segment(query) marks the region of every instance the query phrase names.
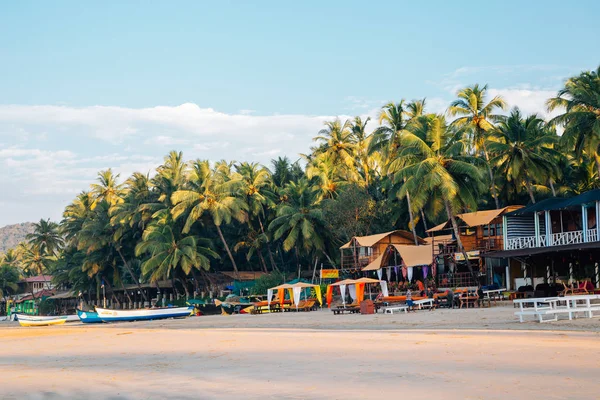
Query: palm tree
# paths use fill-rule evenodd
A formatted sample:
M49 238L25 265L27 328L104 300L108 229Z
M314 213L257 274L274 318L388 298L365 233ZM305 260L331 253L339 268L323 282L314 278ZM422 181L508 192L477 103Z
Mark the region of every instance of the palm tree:
M480 87L477 83L473 86L462 89L457 94L458 99L453 101L448 110L448 114L453 117L460 116L451 123L459 128L465 128L464 131L470 133L470 141L475 151L479 154L483 155L487 163L487 167L490 181L492 195L497 209L500 205L494 179L494 175L489 162L489 155L486 146L489 135L494 128L494 123L499 122L504 118L500 115L494 113L498 109L502 110L506 109L506 104L501 96L496 96L486 104L487 85Z
M56 256L42 253L37 247L29 245L25 245L22 250L21 261L22 266L24 271L31 275L33 274L40 275L46 274L49 270L52 262L56 260Z
M374 136L367 133L366 128L367 125L370 120L370 116L363 121L361 117L355 117L353 121L352 130L352 139L355 144L355 154L358 173L357 178L362 178L362 182L357 182L366 188L368 188L372 182L372 177L377 171L381 164L381 158L378 152L371 152L370 150L372 141Z
M318 135L313 140L321 144L315 151L316 158L323 155L331 159L335 165L343 165L350 169L354 166L355 160L354 156L355 150L355 145L352 139L352 123L349 119L343 123L338 119L324 123L326 128L320 130Z
M543 182L555 171L556 167L554 163L557 153L552 147L556 142L558 137L553 132L549 132L545 127L543 120L534 114L524 119L518 108L514 108L507 119L499 124L493 135L498 140L488 143L488 149L490 153L496 155L491 159L490 164L496 166L508 180L514 182L519 186L523 182L529 194L531 201L535 204L535 198L533 192L533 181Z
M447 216L451 221L459 249L464 255L470 270L473 273L463 246L455 216L458 210L468 208L475 209L482 178L474 157L466 155L467 143L457 138L461 131L456 131L446 123L445 119L441 114L430 119L426 136L419 136L408 132L402 135L401 144L403 149L400 155L404 160L404 164L396 173L394 177L395 182L405 181L400 191L400 196L404 197L409 192L415 194L413 197L415 210L422 208L431 197L442 199Z
M381 126L375 130L374 135L372 150L380 149L386 157L385 162L387 173L393 174L394 170L390 168L400 150L401 136L418 118L422 116L424 105L424 100L420 103L414 102L407 105L404 99L397 103L391 102L382 107L379 116L379 122ZM416 226L410 193L406 192L405 196L408 206L410 228L412 232L415 245L418 245L418 237L416 233Z
M61 222L60 229L65 238L66 242L71 245L77 246L78 234L81 230L83 224L88 216L92 211L93 199L91 193L84 191L75 198L72 203L66 206L63 215L63 219Z
M282 187L286 184L292 179L292 175L290 170L291 166L290 160L286 157L279 157L271 161L272 169L272 178L274 185L278 187Z
M143 241L137 244L135 251L136 256L140 256L147 253L149 257L141 265L142 270L145 275L150 276L150 281L155 282L162 279L168 279L174 277L179 271L188 276L193 269L201 269L208 270L210 267L209 257L219 258L214 251L207 247L200 246L197 237L190 235L178 239L174 233L172 225L169 224L165 225L155 225L150 227L144 233ZM189 298L188 288L184 285L187 294Z
M265 231L263 220L265 217L265 207L274 207L274 201L275 193L272 192L273 184L269 170L261 166L257 163L250 163L244 162L235 167L241 178L242 182L241 192L245 194L245 200L248 205L250 215L257 218L262 234L265 240L261 241L267 248L272 270L278 270L273 257ZM259 257L263 256L259 252Z
M297 263L300 268L298 254L301 249L306 253L317 252L322 252L333 263L326 252L324 238L322 235L326 232L325 226L325 222L321 208L317 204L317 195L310 187L308 181L303 179L298 182L290 182L284 190L287 201L278 206L276 217L269 225L269 229L272 233L275 240L283 239L283 247L284 251L288 252L294 249L296 253Z
M177 219L187 212L187 217L183 229L183 233L188 233L194 223L206 215L210 217L215 227L232 263L235 273L239 270L223 234L221 228L222 223L230 224L233 219L244 223L248 218L247 214L248 206L240 197L240 190L243 185L240 179L228 179L221 173L211 168L208 161L197 160L192 163L188 181L187 188L176 191L172 196L174 207L172 211L173 219Z
M111 168L99 172L97 180L99 183L91 184L91 193L94 199L94 202L91 207L94 208L98 202L105 200L111 206L122 202L123 189L123 185L118 183L119 174L114 175Z
M307 165L306 174L307 178L314 182L313 189L318 195L317 201L334 198L337 194L349 181L340 175L339 166L335 163L334 158L324 154Z
M562 141L576 151L577 156L581 156L584 151L594 159L600 177L600 67L594 71L587 71L566 81L565 86L558 92L557 96L548 100L547 105L550 112L559 109L565 109L564 113L552 119L550 123L564 126L564 132L562 136Z
M60 250L64 245L64 241L59 231L59 226L57 223L42 219L37 223L33 223L33 232L27 235L26 238L32 246L36 247L41 254L50 255L57 255Z
M18 269L11 265L4 262L4 260L0 259L0 299L1 299L12 293L13 294L17 292L18 288L18 283L20 279L19 273Z
M392 159L399 146L399 134L406 128L407 120L407 113L405 101L403 98L399 103L395 103L391 102L383 106L378 116L378 121L380 125L373 133L373 139L371 143L371 151L381 151L386 157L388 161Z
M245 237L242 238L234 247L234 251L238 252L242 249L247 249L247 261L250 261L255 253L257 254L261 263L264 272L268 272L265 260L261 252L262 247L268 246L269 241L266 234L259 232L255 230L250 230Z

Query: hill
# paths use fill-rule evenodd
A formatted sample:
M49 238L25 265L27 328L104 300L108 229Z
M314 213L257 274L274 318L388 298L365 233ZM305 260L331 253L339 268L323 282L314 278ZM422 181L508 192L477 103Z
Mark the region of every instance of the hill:
M33 232L33 223L29 222L5 226L0 229L0 254L7 250L16 246L22 241L25 240L26 235Z

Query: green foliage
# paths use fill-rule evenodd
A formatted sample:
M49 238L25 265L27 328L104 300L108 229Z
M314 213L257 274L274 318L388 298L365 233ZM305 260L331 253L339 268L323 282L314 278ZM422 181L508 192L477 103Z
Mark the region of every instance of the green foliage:
M258 163L196 160L185 162L182 152L171 151L157 169L149 173L136 172L123 179L109 169L99 172L89 191L81 192L65 209L60 224L42 219L23 243L0 258L0 285L3 293L11 293L18 275L53 273L55 283L73 290L91 291L103 280L112 288L126 283L172 279L182 283L187 295L201 285L211 285L205 271L255 270L257 265L272 273L259 280L254 292L264 294L268 288L283 282L282 273L312 268L317 258L334 263L338 247L353 236L409 228L415 234L459 213L506 204L521 204L551 196L568 196L600 187L600 68L569 78L555 97L547 101L549 110L560 113L548 123L536 115L523 115L517 108L505 117L506 101L500 97L489 98L487 85L475 85L459 90L447 113L453 120L428 112L425 100L389 102L382 107L376 121L359 117L327 120L315 138L316 146L302 156L302 165L283 156L271 161L270 170ZM564 128L564 134L559 138L556 132Z
M250 290L251 295L265 295L268 289L279 285L284 283L284 276L278 272L274 272L269 274L262 276L255 280L255 284Z

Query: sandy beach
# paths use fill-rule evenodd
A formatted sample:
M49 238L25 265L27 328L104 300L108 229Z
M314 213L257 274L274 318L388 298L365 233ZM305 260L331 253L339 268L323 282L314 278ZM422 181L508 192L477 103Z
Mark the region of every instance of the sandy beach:
M178 320L99 325L71 324L57 327L23 328L13 323L0 323L0 370L2 399L110 398L115 399L160 399L164 398L229 399L373 399L405 397L459 399L599 398L600 386L597 377L600 354L600 320L583 319L546 324L516 322L511 305L487 309L422 311L408 314L384 315L334 315L327 311L265 315L207 316Z

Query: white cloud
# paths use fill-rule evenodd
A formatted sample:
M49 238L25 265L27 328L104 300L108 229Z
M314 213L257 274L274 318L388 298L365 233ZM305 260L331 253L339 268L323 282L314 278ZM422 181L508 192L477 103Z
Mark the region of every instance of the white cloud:
M502 96L510 108L519 107L523 114L529 115L536 113L542 118L549 119L559 114L561 110L556 110L551 113L547 113L546 102L549 98L556 96L556 90L532 89L513 88L511 89L490 89L489 92L490 98L498 95Z

